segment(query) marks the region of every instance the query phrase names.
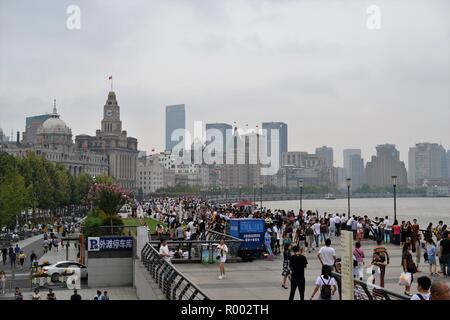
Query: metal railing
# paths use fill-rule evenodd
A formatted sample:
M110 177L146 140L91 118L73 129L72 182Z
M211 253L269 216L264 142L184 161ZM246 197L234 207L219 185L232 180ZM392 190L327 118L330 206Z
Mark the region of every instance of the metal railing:
M354 299L357 300L410 300L407 296L395 293L375 285L369 285L365 282L354 279ZM332 275L335 279L337 283L339 295L339 299L342 300L341 275L334 272Z
M205 262L205 257L208 263L215 263L215 250L221 239L223 239L228 248L227 259L228 262L238 261L238 251L240 246L244 241L244 240L225 234L210 230L208 230L200 237L204 240L167 240L169 250L176 253L172 259L172 263ZM148 243L158 249L160 244L160 240L150 240ZM177 254L181 251L184 254Z
M159 254L155 247L147 243L142 250L142 262L165 296L169 300L210 300L210 298L196 285L178 270L170 263L164 260Z

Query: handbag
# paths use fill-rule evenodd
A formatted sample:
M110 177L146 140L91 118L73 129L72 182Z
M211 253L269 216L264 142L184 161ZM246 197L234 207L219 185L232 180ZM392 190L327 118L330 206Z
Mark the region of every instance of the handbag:
M399 285L402 286L409 286L411 283L411 273L407 272L402 272L399 278Z

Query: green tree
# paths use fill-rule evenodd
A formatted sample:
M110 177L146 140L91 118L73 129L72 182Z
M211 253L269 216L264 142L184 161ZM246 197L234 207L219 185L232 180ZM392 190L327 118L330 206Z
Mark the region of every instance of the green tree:
M9 170L4 176L0 178L0 226L11 225L14 223L17 215L28 208L29 202L29 190L25 186L24 178L15 170Z

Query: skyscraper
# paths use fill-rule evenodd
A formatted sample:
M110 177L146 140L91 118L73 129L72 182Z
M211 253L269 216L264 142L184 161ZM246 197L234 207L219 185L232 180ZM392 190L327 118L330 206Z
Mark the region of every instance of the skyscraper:
M446 178L447 159L445 150L442 145L434 143L417 143L415 147L411 147L409 151L409 163L408 184L414 187L423 185L425 179L439 179Z
M447 170L447 179L448 177L450 181L450 150L447 150L446 154Z
M333 166L333 148L324 146L321 147L316 149L315 153L324 159L324 163L326 168L332 168Z
M218 154L223 154L223 164L227 163L226 162L226 155L227 143L231 144L234 142L233 139L232 125L224 123L210 123L206 125L206 146L210 145L213 141L217 141L217 137L213 136L215 132L212 130L217 130L221 132L222 136L222 142L217 142L216 145L221 144L217 148L217 150L213 150Z
M282 161L282 154L288 150L288 131L287 124L282 122L262 122L262 130L267 129L267 154L272 156L272 145L275 149L277 142L279 147L278 156L278 161L280 168ZM279 130L278 138L278 142L275 137L272 133L272 130ZM276 150L273 151L276 152Z
M23 139L22 143L28 145L32 145L36 144L37 132L38 128L40 128L45 121L51 117L51 115L49 114L43 114L45 115L41 115L29 117L26 118L26 124L25 131L23 134Z
M407 177L406 168L404 162L399 160L399 152L393 144L385 144L376 146L377 155L372 157L371 161L366 164L366 174L367 184L370 186L383 187L392 185L392 176L397 176L397 185L402 186L407 186Z
M361 188L365 181L364 174L364 161L359 154L353 154L348 157L349 165L349 176L352 180L351 185L351 189L354 190Z
M165 151L172 151L173 147L181 140L175 139L175 141L171 141L171 137L173 132L178 129L186 129L185 116L185 107L185 104L175 105L166 106L166 134Z
M346 172L347 177L345 178L351 177L350 162L350 157L353 155L357 155L361 157L361 149L344 149L343 153L344 163L344 168L346 171Z

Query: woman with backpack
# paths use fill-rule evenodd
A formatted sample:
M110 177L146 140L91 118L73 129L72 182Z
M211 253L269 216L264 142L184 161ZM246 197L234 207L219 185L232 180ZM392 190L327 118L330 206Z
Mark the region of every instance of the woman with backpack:
M310 300L312 300L319 289L320 289L319 300L332 300L332 296L333 296L337 289L336 283L335 279L331 276L331 267L327 265L323 265L322 270L322 274L317 278L315 283L316 285L312 294Z

